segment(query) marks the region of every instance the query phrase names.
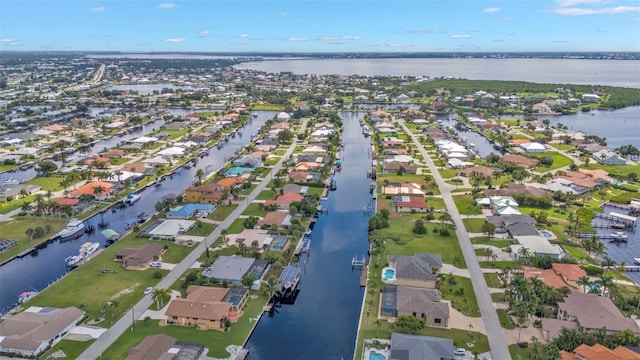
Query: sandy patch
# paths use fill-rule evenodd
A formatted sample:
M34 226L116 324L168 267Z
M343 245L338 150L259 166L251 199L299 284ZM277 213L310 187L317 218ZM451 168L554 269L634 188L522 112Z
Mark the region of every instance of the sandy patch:
M111 297L108 301L112 301L116 299L122 295L123 295L134 292L137 286L139 286L139 283L135 283L134 285L128 288L124 289Z

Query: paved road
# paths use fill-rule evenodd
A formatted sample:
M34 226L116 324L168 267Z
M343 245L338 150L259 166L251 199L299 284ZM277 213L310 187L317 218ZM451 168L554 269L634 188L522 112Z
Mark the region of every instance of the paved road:
M271 177L265 177L248 197L246 201L241 202L235 210L202 242L184 259L173 268L156 286L158 288L168 288L174 284L197 260L210 244L221 235L221 230L229 227L233 222L257 196L262 191L266 189ZM147 295L136 304L128 311L110 328L104 333L80 355L79 359L98 359L103 352L114 342L127 331L135 331L132 327L133 319L139 320L146 311L153 303L151 296ZM272 175L280 170L285 159L289 159L297 144L295 140L280 160L271 170ZM300 132L304 133L307 123L306 119L302 124Z
M500 360L511 359L507 344L504 331L501 326L491 298L490 293L478 261L468 234L465 229L462 219L457 209L451 194L451 186L445 183L432 160L418 139L406 126L403 121L397 121L411 138L426 161L433 176L440 190L449 213L453 219L456 226L456 234L467 266L487 334L493 360L494 359Z

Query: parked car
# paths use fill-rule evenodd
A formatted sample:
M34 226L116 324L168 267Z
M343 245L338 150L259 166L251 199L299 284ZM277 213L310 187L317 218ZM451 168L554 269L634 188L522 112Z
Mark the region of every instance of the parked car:
M148 295L149 294L153 291L153 287L149 287L145 289L144 294L144 295Z
M466 355L466 349L462 348L456 348L454 351L454 355Z
M159 262L151 262L150 264L149 262L149 267L160 268L161 268L161 263Z

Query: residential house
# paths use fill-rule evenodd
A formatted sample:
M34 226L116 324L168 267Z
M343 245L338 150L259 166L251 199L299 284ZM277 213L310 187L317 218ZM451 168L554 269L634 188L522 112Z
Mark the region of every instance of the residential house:
M626 160L620 156L610 149L604 149L593 153L593 158L599 163L605 165L622 165L626 164Z
M552 269L525 268L524 271L524 277L527 279L536 278L543 282L547 285L556 289L559 289L565 287L569 287L567 283L563 279L560 275L559 275Z
M243 155L233 161L233 166L240 167L250 167L255 168L259 167L262 163L262 158L248 154L247 155Z
M112 150L102 152L100 155L102 157L110 159L113 158L120 158L125 156L125 151L120 149L110 149Z
M589 293L579 293L575 292L567 295L564 300L558 303L558 313L556 319L548 319L553 321L543 321L543 334L546 339L550 339L555 325L560 325L569 328L579 326L590 332L594 332L606 328L606 336L614 336L618 333L624 330L631 330L635 335L640 334L640 329L634 320L623 315L610 298Z
M177 325L193 327L204 330L213 329L222 330L227 319L227 315L232 309L232 302L211 301L199 302L181 298L176 298L171 301L165 313L166 317L165 324L172 325Z
M216 279L217 281L221 283L225 281L230 284L241 284L241 281L244 275L248 273L253 266L256 259L237 256L219 256L211 266L210 270L203 273L203 275Z
M583 94L582 97L582 101L586 103L598 103L600 100L600 96L596 94Z
M579 289L578 281L582 277L587 276L587 272L575 264L553 263L552 268L555 273L562 277L562 278L569 287L573 289Z
M404 168L404 173L411 174L416 174L417 170L417 167L409 163L396 161L390 161L392 162L387 162L383 163L383 171L386 173L398 173L402 167L403 170Z
M445 302L441 302L441 294L439 290L428 288L420 288L404 286L393 286L385 285L382 290L380 310L380 315L389 318L396 318L399 316L412 316L423 320L427 326L447 328L449 316L449 305Z
M98 200L103 200L110 196L113 188L115 185L109 182L96 181L85 184L77 189L73 190L69 193L71 197L75 197L78 198L83 195L89 195L93 196Z
M127 360L170 359L176 358L182 360L198 360L204 351L204 344L179 341L165 333L146 336L141 343L136 346L129 349L127 356Z
M323 163L313 162L308 162L304 161L298 163L294 166L294 170L297 171L305 171L307 172L311 170L317 169L323 166L324 165Z
M216 181L215 184L225 187L228 189L231 189L239 186L246 180L242 177L227 177Z
M496 215L503 215L520 214L520 211L518 209L518 204L513 197L509 196L494 196L489 198L490 202L490 206L493 214Z
M534 113L548 114L552 112L552 111L551 107L547 104L543 102L539 103L537 103L531 106Z
M0 324L0 351L6 353L15 354L21 357L32 357L34 358L50 347L56 344L74 327L84 318L85 312L75 307L60 308L46 307L30 307L24 311L13 315L8 315Z
M496 226L496 233L506 233L512 228L515 234L522 235L534 235L539 233L535 227L536 221L532 216L524 215L513 214L511 215L487 216L485 221L492 223ZM528 225L528 229L533 229L535 233L530 233L524 234L521 226L517 228L518 224L524 224Z
M184 200L188 202L204 204L212 204L217 203L223 200L228 194L228 188L224 186L219 185L215 183L210 183L205 185L192 186L188 187L185 191Z
M409 286L423 288L435 288L435 284L437 280L437 274L442 265L442 261L440 255L434 254L419 253L414 255L407 256L403 255L389 255L388 258L389 267L395 269L396 280L394 284L400 286Z
M563 351L560 352L560 360L635 360L640 359L640 354L626 347L621 345L612 350L605 346L599 343L597 343L592 346L582 344L571 352Z
M428 204L424 201L424 197L419 195L418 196L402 195L397 195L392 197L392 208L397 212L402 212L423 213L427 212L429 208Z
M549 191L532 186L521 184L513 183L509 183L498 188L490 189L485 191L484 195L488 197L495 196L512 196L517 194L530 196L537 197L552 197L553 193Z
M215 209L215 205L196 203L186 203L186 204L174 207L165 213L166 217L170 219L188 219L194 216L196 212L211 213Z
M266 214L262 219L258 220L257 225L261 227L266 226L270 227L274 225L280 228L288 228L291 224L291 216L288 211L271 211Z
M538 162L538 160L529 158L521 155L515 154L508 154L510 155L505 155L501 157L501 160L510 163L528 168L535 166Z
M297 193L286 193L279 196L274 200L269 200L265 201L265 207L270 205L275 204L281 209L288 209L291 203L296 202L303 201L304 197Z
M309 180L311 176L310 172L306 171L297 171L291 170L288 174L290 180L296 182L305 182Z
M134 162L136 163L132 163L124 164L122 167L122 171L126 171L134 173L141 173L145 175L152 175L158 171L155 167L145 163L141 162Z
M490 177L494 174L494 170L491 168L485 166L479 165L475 165L461 170L459 174L461 176L469 178L472 178L476 176Z
M536 142L530 142L519 145L520 150L521 149L527 153L543 153L547 150L546 149L544 145Z
M535 256L548 256L554 259L559 259L563 257L565 253L563 249L558 245L550 243L548 239L540 235L520 235L513 238L518 244L511 246L512 255L515 259L519 258L523 248L527 249L528 253Z
M420 195L424 197L425 193L418 184L414 183L397 183L389 183L383 187L382 191L384 195Z
M456 359L454 352L454 345L452 339L427 336L403 334L393 332L391 336L390 355L389 360L424 360L428 359L441 360L452 360Z
M142 270L147 269L150 262L159 261L161 256L165 251L164 245L157 243L148 243L136 248L125 248L116 253L115 258L116 261L121 261L124 268L130 270Z

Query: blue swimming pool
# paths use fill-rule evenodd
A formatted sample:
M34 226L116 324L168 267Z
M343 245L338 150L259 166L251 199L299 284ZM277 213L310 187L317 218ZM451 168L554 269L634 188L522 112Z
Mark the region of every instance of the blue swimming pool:
M387 359L385 355L379 353L374 351L370 351L369 358L369 360L385 360Z
M541 232L544 237L547 238L551 238L553 235L549 232L545 230L544 230Z
M384 270L384 279L387 280L395 280L395 269L389 268L388 268Z

